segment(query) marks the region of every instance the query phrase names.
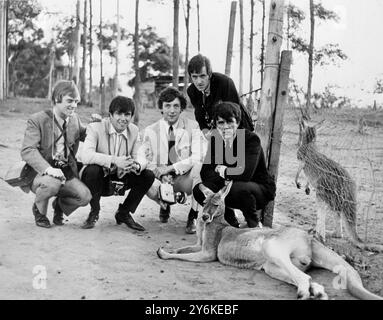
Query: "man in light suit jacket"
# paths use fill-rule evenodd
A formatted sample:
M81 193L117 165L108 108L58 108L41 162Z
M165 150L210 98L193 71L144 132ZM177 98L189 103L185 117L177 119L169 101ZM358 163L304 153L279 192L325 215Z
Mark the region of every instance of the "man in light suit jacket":
M53 111L49 110L39 112L32 115L27 124L20 157L34 170L30 170L28 179L31 183L25 191L31 190L36 196L32 209L36 225L47 228L52 227L47 216L47 208L49 200L52 196L57 196L53 203L54 211L53 223L57 225L63 225L63 213L68 215L80 206L85 206L89 203L91 196L89 189L78 179L78 170L75 155L78 149L80 140L84 140L86 132L75 112L79 98L79 92L73 81L61 81L56 83L53 89L52 96Z
M157 178L147 194L149 198L161 204L160 213L160 222L167 223L170 213L170 206L159 202L159 187L162 181L168 181L170 176L175 192L184 192L190 196L194 186L200 182L200 171L205 153L207 148L207 143L200 130L197 122L180 116L182 111L186 108L186 99L178 90L172 87L168 87L161 92L158 101L158 106L163 116L160 120L149 126L145 129L142 148L144 148L148 164L148 168L152 170ZM188 216L186 227L186 233L195 233L196 219L198 215L198 204L192 197L192 206Z
M84 229L89 229L94 227L99 217L101 196L110 196L109 189L111 180L123 183L123 190L131 189L124 202L120 204L115 216L117 224L125 223L130 228L141 231L146 230L139 223L135 222L131 215L135 212L143 197L147 192L154 180L154 175L152 171L146 169L147 162L144 154L140 155L138 151L139 147L139 132L138 127L130 122L134 114L135 108L133 100L129 98L121 96L117 96L111 102L109 108L109 117L101 121L89 124L86 137L81 154L81 160L86 165L81 174L82 181L88 186L92 194L92 198L90 202L91 210L88 217L83 226Z

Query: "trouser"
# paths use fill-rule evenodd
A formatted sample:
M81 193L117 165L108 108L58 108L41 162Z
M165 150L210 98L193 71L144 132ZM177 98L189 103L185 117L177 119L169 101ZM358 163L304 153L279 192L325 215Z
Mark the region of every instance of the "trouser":
M145 169L138 175L131 173L125 174L122 178L118 178L116 174L109 176L104 176L104 172L103 167L93 164L87 166L82 173L82 180L89 189L92 195L92 199L90 201L92 211L96 212L100 212L100 199L105 193L109 180L118 181L123 182L126 190L130 190L121 207L124 212L134 213L136 210L143 197L147 192L154 180L154 175L152 171Z
M54 196L57 196L59 205L63 212L68 216L80 206L86 206L91 199L91 194L86 185L77 178L73 178L66 181L64 185L62 184L60 180L48 175L42 175L38 174L34 179L31 187L31 191L36 194L35 203L40 213L46 216L49 199Z
M258 210L263 209L269 201L266 196L260 185L254 182L234 181L230 190L228 194L225 199L225 205L228 207L241 210L247 223L252 226L262 219L262 217L258 216ZM205 197L198 185L194 187L193 192L195 199L202 205ZM203 183L207 187L216 193L218 190L216 185L208 181Z
M196 211L200 211L198 209L199 204L194 198L192 193L195 186L201 182L200 176L200 172L202 164L197 163L189 171L182 175L178 175L174 176L173 181L174 192L184 192L188 195L191 195L191 208ZM155 179L152 185L148 191L147 196L158 204L160 200L159 195L159 188L161 184L160 180Z

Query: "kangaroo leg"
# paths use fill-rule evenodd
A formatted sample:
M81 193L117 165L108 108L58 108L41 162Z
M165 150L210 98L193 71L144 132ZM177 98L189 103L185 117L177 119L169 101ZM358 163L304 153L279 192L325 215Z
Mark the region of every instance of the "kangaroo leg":
M286 270L281 268L277 265L271 262L267 261L263 267L264 271L271 277L290 284L295 285L295 283L290 277ZM310 282L309 291L311 296L318 299L323 300L327 300L328 296L325 291L323 286L315 282Z
M205 251L201 251L189 253L171 253L167 252L162 248L157 249L157 254L160 258L165 260L172 259L187 261L194 262L209 262L217 260L217 255L213 252Z
M301 188L301 184L299 182L299 177L302 170L304 166L304 162L300 162L299 165L295 178L295 183L297 188L299 189Z
M306 274L297 268L292 262L290 258L291 250L289 246L280 241L273 239L269 239L264 245L264 253L266 257L268 262L277 266L278 267L272 270L283 279L283 281L294 284L298 289L298 299L310 299L310 287L311 277ZM282 270L276 271L278 268Z
M327 211L326 206L323 202L317 198L317 217L315 231L316 235L319 239L321 241L325 244L326 236L326 215Z

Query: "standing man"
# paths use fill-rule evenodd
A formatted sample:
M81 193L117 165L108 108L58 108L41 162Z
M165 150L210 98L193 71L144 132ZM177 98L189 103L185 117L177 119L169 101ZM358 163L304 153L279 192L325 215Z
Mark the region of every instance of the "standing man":
M47 208L49 200L52 196L57 196L53 203L54 212L53 223L57 225L63 225L63 213L68 215L81 206L86 206L92 197L89 190L78 178L78 170L75 155L78 149L79 142L84 140L86 131L75 112L80 97L75 82L62 80L56 83L53 89L52 96L53 109L34 113L28 121L21 152L21 158L34 170L30 170L30 177L33 181L29 187L36 196L32 209L36 225L40 227L50 228L51 224L47 216Z
M81 156L82 161L86 166L83 171L81 176L83 181L89 188L93 197L90 202L91 210L88 217L83 226L84 229L89 229L94 227L99 217L101 196L108 196L113 194L113 190L110 190L111 185L117 185L120 181L122 194L125 190L130 189L129 193L122 204L120 204L115 216L117 224L125 223L129 227L136 230L145 231L144 227L135 221L131 215L135 212L143 197L147 192L154 180L154 175L151 171L146 169L146 164L145 155L138 154L139 142L139 132L138 127L130 122L134 114L135 108L133 100L129 98L121 96L117 96L111 102L109 108L109 117L99 122L91 123L87 129L87 136L84 143Z
M169 181L173 184L175 192L184 192L191 196L193 187L200 181L200 171L207 146L206 141L201 132L196 121L179 116L186 107L186 99L180 91L172 87L168 87L159 94L158 106L162 114L162 118L145 129L143 147L145 151L148 162L148 168L152 170L157 178L154 182L147 195L153 200L159 203L159 188L162 181ZM185 231L189 234L196 233L196 221L198 214L197 203L192 196L192 205L188 217ZM159 218L161 222L165 223L168 221L170 213L170 205L161 203Z
M212 129L212 114L213 106L220 101L229 101L241 105L241 121L238 127L253 131L254 127L251 119L247 111L241 103L239 96L233 81L231 78L223 74L216 72L212 72L210 60L206 57L200 54L198 54L189 61L188 68L189 77L191 78L192 84L187 88L187 93L194 108L195 117L201 129L204 133L206 135L209 130Z

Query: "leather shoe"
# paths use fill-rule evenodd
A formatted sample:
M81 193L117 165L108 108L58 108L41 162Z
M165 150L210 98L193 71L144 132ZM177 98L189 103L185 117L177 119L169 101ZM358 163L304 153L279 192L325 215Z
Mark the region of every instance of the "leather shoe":
M59 205L58 199L56 196L56 199L52 202L52 206L54 211L53 222L54 224L60 226L64 225L63 211Z
M240 225L235 214L234 210L230 208L226 207L225 206L225 211L224 216L225 220L232 226L238 228L239 228L239 224Z
M196 220L198 216L198 212L192 209L191 209L189 213L187 222L186 226L185 231L187 234L192 234L196 233Z
M51 226L49 219L44 215L40 213L35 203L34 202L32 209L35 218L35 222L37 226L46 228L50 228Z
M167 205L166 209L160 208L159 219L161 223L167 223L170 216L170 207L171 206Z
M130 213L131 212L123 211L121 208L121 204L118 210L115 215L116 223L119 225L123 223L124 223L129 227L136 230L140 231L144 231L145 229L143 226L136 222L135 222Z
M95 225L99 218L99 213L100 212L91 210L87 219L81 227L83 229L90 229L95 227Z

